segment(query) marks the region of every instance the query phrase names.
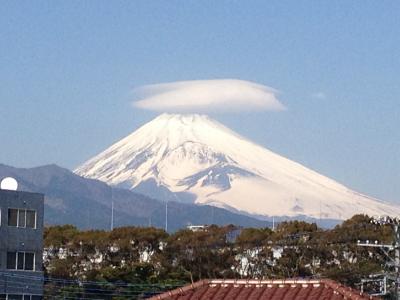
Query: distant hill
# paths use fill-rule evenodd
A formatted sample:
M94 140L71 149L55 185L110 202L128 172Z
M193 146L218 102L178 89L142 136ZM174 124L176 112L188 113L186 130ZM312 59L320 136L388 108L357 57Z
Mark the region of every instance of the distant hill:
M114 227L130 225L165 227L165 203L125 189L113 188L102 182L97 180L83 178L68 170L55 165L49 165L33 168L16 168L0 164L0 179L9 176L16 178L19 183L19 190L37 192L45 194L45 223L49 225L62 224L71 224L84 229L110 229L112 199L114 202ZM191 224L215 224L220 225L233 224L248 227L264 227L270 223L246 216L234 213L224 209L204 205L186 204L170 201L168 205L168 228L170 232Z

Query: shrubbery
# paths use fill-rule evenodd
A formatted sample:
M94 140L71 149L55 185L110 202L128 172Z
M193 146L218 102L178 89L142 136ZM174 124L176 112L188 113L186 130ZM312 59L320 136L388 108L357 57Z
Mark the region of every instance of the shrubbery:
M114 282L122 281L131 283L144 284L172 282L188 282L208 278L256 278L261 279L299 277L327 277L352 286L371 273L379 271L384 267L384 255L377 249L361 248L356 245L357 240L367 240L385 242L390 242L393 234L390 226L377 226L370 223L370 218L363 215L357 215L330 230L323 230L314 224L297 221L280 223L275 231L268 228L261 229L251 228L242 229L236 240L232 242L227 237L229 233L237 229L233 226L220 227L210 226L201 231L181 230L171 235L162 230L150 227L146 228L130 227L117 228L112 231L81 231L70 225L50 227L45 229L45 267L47 275L51 277Z

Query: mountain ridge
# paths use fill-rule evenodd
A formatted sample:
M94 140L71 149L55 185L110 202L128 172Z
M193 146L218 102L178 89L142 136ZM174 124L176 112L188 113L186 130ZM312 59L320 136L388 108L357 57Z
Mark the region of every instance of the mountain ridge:
M41 193L45 195L45 225L56 225L71 224L83 229L109 229L111 224L111 206L114 201L114 227L127 226L153 226L165 229L165 203L125 189L113 188L98 180L83 178L66 169L53 164L31 168L17 168L0 164L0 179L11 176L18 180L19 186L18 190ZM168 231L174 231L184 228L189 224L201 225L214 223L218 225L224 225L233 224L239 226L260 227L269 226L271 222L263 221L208 206L201 207L193 204L184 204L171 201L168 205Z

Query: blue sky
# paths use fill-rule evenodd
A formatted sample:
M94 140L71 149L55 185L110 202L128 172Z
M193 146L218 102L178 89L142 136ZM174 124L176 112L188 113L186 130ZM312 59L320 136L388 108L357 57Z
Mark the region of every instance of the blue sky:
M73 168L154 117L158 114L132 107L132 89L143 85L184 80L232 78L253 81L279 90L279 99L288 109L281 112L216 113L210 115L245 136L285 156L333 178L357 190L385 200L400 202L400 104L400 2L396 1L2 1L0 7L0 162L21 167L28 167L51 163Z

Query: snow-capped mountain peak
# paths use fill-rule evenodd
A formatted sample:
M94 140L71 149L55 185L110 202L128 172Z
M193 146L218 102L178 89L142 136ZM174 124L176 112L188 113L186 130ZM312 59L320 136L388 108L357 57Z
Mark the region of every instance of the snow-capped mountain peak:
M300 215L318 218L343 219L358 213L366 213L371 215L400 213L400 208L352 191L344 186L299 164L274 153L250 141L205 115L192 114L188 115L172 114L162 114L76 169L76 173L85 177L95 178L117 186L133 189L152 196L164 199L171 196L181 200L223 207L249 214L264 216L296 216Z

